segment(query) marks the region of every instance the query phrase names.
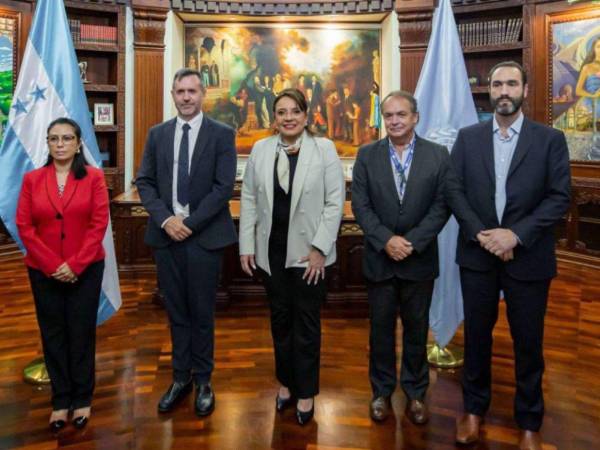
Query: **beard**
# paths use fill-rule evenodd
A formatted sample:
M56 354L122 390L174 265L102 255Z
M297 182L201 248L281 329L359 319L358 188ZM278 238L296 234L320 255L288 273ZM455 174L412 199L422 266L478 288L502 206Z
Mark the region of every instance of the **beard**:
M510 97L505 95L500 97L496 98L491 97L490 100L492 107L496 113L500 114L498 115L508 116L513 114L520 109L524 100L523 95L516 97ZM506 105L502 105L498 104L503 100L508 100L510 103Z

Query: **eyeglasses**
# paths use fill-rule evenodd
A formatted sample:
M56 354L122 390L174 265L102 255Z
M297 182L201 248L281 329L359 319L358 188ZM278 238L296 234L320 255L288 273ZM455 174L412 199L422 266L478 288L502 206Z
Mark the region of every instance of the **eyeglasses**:
M73 135L65 135L61 136L55 135L51 135L47 137L47 142L50 144L55 145L62 141L63 144L69 144L74 142L77 136Z

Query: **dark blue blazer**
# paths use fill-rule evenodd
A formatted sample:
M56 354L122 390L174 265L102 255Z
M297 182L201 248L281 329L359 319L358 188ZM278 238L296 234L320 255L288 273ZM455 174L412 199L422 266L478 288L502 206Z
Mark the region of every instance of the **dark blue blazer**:
M190 170L190 216L184 220L184 224L192 230L193 234L189 239L209 250L219 249L237 242L237 235L229 208L229 201L232 196L235 181L236 163L235 134L231 128L204 115L193 153ZM173 214L172 196L174 145L176 119L171 119L150 129L147 139L143 158L135 183L138 189L143 205L150 215L145 236L146 245L156 248L163 248L174 242L161 227L162 223Z
M564 134L560 131L529 120L525 118L507 177L506 188L507 201L502 221L498 222L495 206L495 177L492 120L460 129L450 157L453 169L449 172L446 191L447 201L460 226L456 259L459 266L478 271L491 270L500 260L480 246L476 238L480 231L499 227L511 229L519 238L521 242L514 250L514 259L505 263L507 272L514 278L526 281L540 280L555 277L556 269L554 226L568 210L570 199L570 171L568 150Z

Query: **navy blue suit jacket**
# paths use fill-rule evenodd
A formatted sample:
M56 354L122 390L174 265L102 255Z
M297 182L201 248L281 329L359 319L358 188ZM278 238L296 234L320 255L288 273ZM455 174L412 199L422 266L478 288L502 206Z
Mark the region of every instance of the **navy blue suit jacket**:
M506 180L506 205L501 223L498 222L495 206L495 177L492 120L460 129L451 154L452 168L447 179L447 201L460 226L457 250L457 264L470 270L485 271L492 269L500 260L479 245L476 236L480 231L499 227L511 229L519 238L521 242L514 250L514 259L505 263L508 274L519 280L540 280L555 277L556 269L554 226L567 211L570 201L570 171L568 150L564 134L560 131L532 121L525 118Z
M232 196L235 181L236 163L235 134L231 128L204 115L193 153L190 170L190 216L184 220L184 224L194 232L188 240L194 241L206 249L211 250L219 249L237 242L237 235L229 208L229 201ZM135 182L144 206L150 215L145 236L146 245L156 248L163 248L174 242L161 227L162 223L173 214L172 196L174 145L176 118L152 127L147 138L143 159Z

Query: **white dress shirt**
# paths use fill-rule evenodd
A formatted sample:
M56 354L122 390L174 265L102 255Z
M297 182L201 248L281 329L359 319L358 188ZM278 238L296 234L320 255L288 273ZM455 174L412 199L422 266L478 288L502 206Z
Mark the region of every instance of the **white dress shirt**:
M184 218L190 216L189 205L183 206L178 202L177 195L178 169L178 162L180 146L183 133L183 126L186 122L190 126L190 130L188 132L189 146L188 157L189 155L188 167L191 171L191 163L195 146L203 120L203 113L201 112L188 122L185 121L179 117L177 117L174 139L173 177L172 190L172 200L174 215L180 216ZM164 227L169 218L163 222L162 227Z

